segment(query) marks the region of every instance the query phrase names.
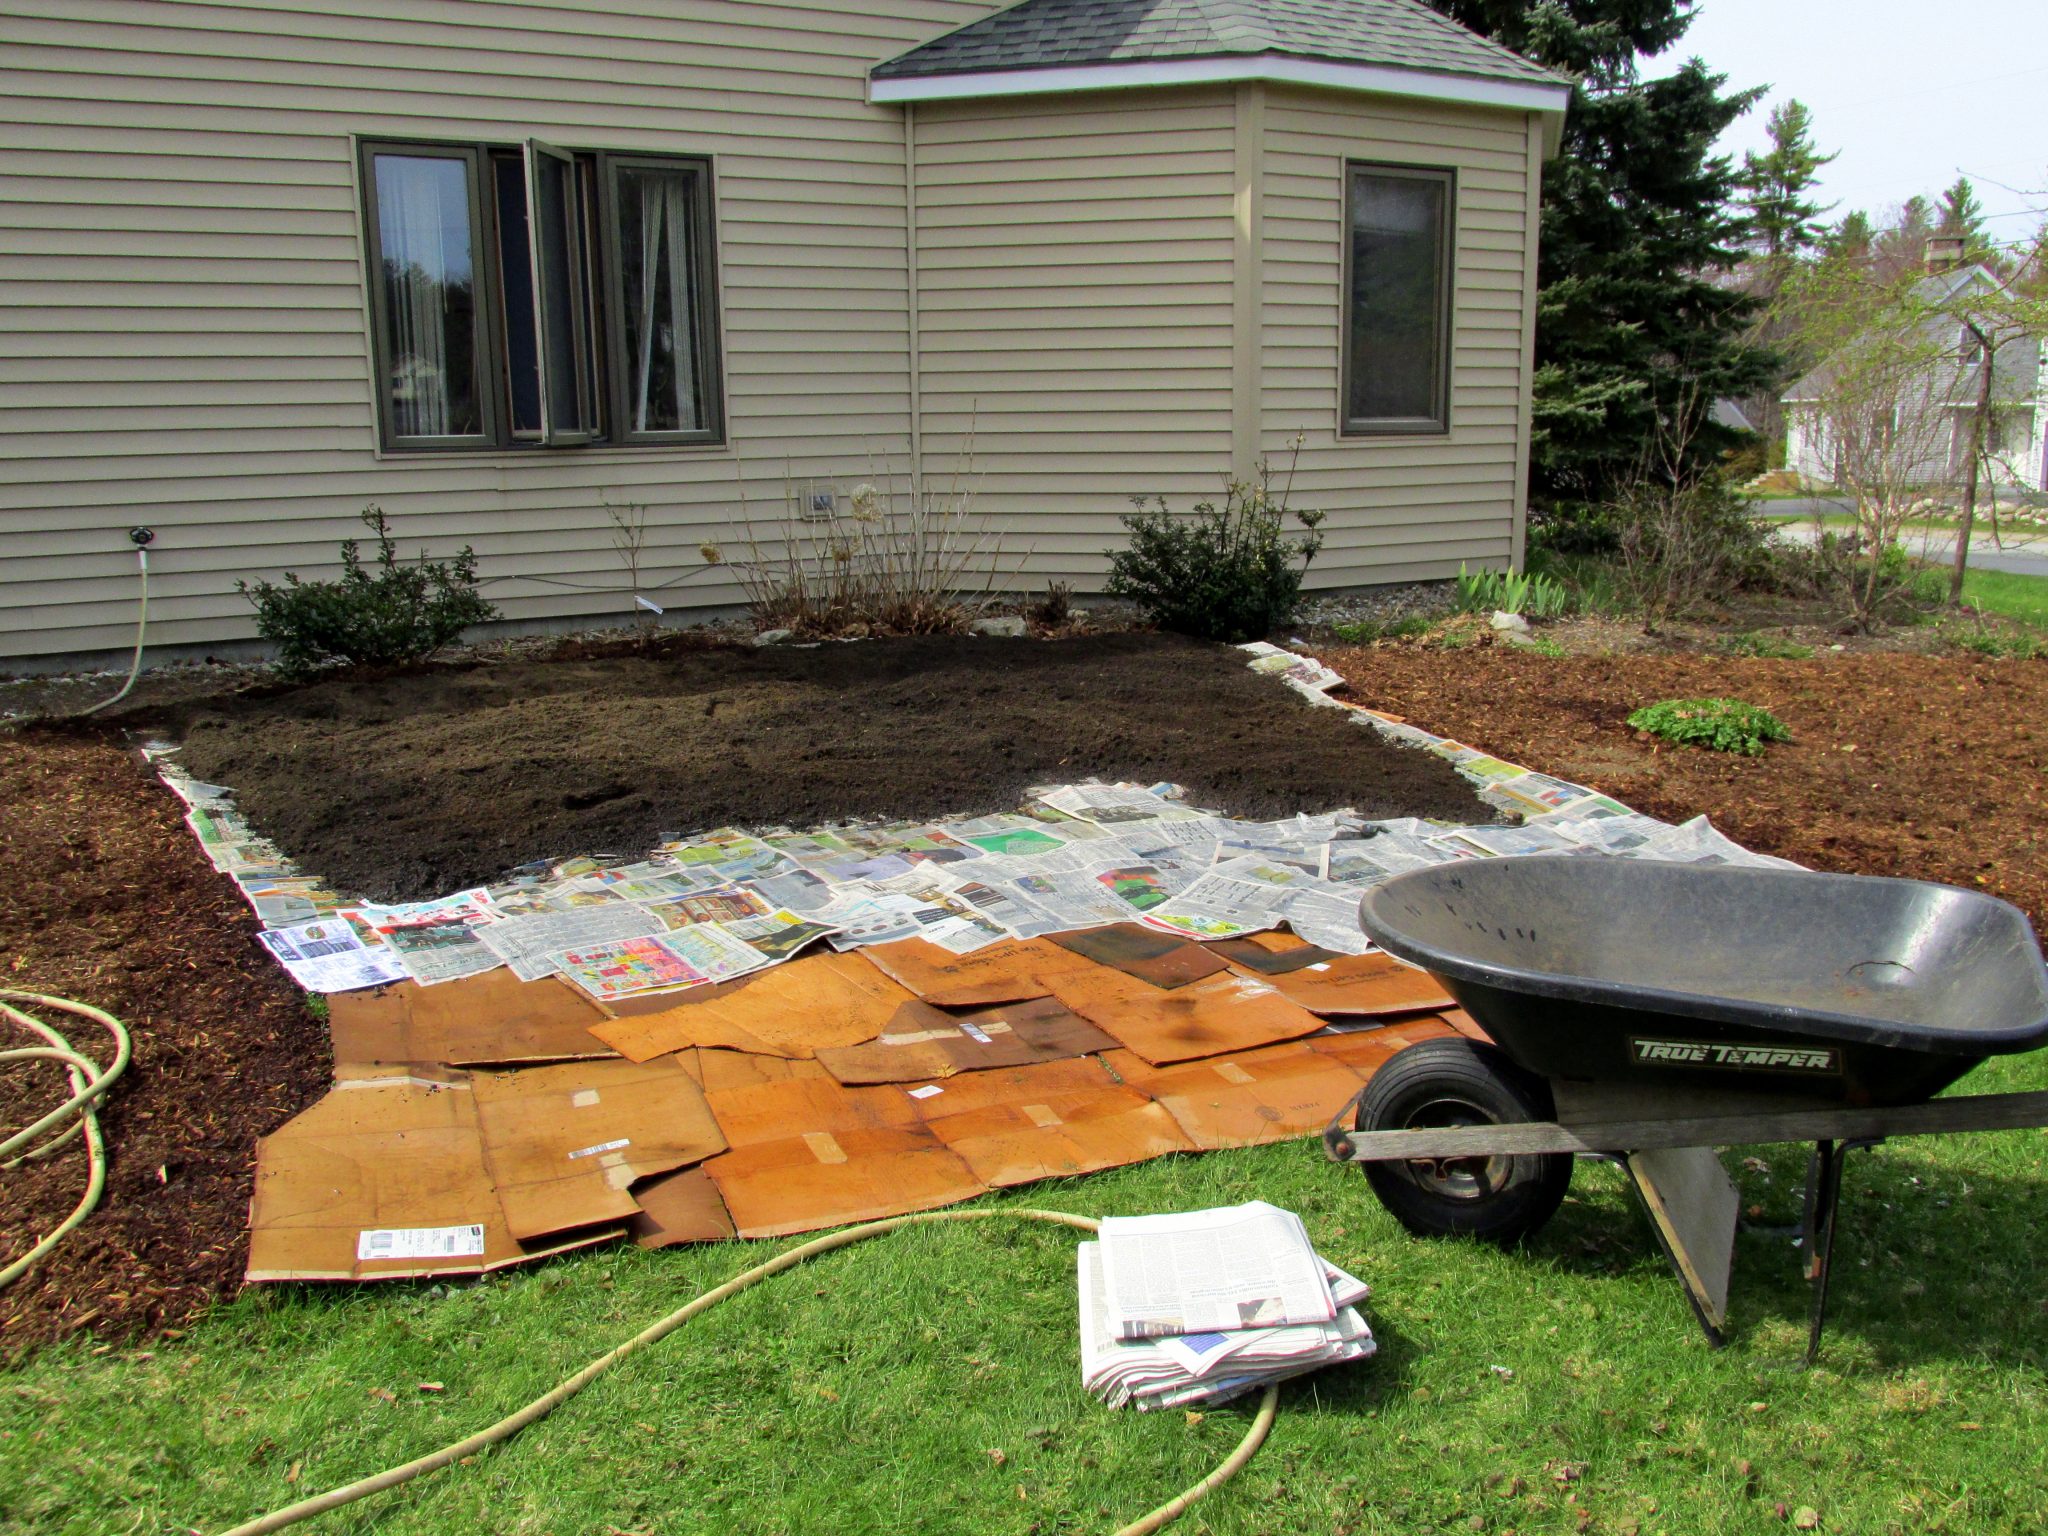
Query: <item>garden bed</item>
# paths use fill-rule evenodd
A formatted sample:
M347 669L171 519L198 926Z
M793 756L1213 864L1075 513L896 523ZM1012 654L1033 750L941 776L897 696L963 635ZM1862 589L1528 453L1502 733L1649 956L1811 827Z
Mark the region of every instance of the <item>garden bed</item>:
M1193 803L1252 819L1351 807L1370 817L1417 815L1466 822L1494 819L1447 763L1384 743L1336 710L1316 710L1247 668L1239 651L1148 633L1054 641L945 637L427 669L374 681L336 681L197 702L145 718L186 742L182 765L202 779L231 786L253 826L339 890L383 901L428 898L489 880L528 860L600 853L640 855L665 837L726 824L803 827L853 817L912 819L1013 810L1029 785L1096 778L1180 782Z

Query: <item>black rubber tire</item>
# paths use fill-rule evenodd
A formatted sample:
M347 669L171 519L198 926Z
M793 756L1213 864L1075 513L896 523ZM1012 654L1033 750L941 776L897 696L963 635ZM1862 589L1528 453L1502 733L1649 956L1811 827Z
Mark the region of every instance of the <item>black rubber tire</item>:
M1553 1215L1569 1187L1573 1161L1569 1154L1500 1154L1488 1158L1366 1162L1360 1165L1377 1199L1410 1231L1423 1236L1463 1236L1509 1247L1527 1239ZM1550 1120L1554 1112L1547 1084L1519 1067L1497 1048L1461 1037L1432 1039L1404 1048L1374 1074L1360 1104L1355 1124L1363 1132L1426 1126L1497 1124Z

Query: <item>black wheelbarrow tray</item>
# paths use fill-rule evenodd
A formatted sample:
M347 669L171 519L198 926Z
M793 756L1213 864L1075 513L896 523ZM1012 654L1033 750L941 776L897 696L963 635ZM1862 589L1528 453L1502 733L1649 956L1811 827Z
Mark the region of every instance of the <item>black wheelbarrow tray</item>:
M1722 1343L1739 1200L1716 1148L1754 1143L1813 1141L1803 1222L1807 1277L1814 1283L1808 1361L1819 1345L1843 1153L1896 1135L2048 1126L2048 1092L1932 1098L1989 1055L2030 1050L2048 1040L2048 967L2024 913L1982 893L1927 882L1776 869L1578 857L1465 859L1401 875L1373 887L1361 900L1361 927L1383 949L1436 975L1493 1045L1462 1038L1427 1041L1399 1052L1323 1133L1330 1157L1362 1164L1379 1199L1412 1231L1516 1242L1542 1226L1563 1198L1575 1153L1612 1158L1626 1166L1709 1340Z

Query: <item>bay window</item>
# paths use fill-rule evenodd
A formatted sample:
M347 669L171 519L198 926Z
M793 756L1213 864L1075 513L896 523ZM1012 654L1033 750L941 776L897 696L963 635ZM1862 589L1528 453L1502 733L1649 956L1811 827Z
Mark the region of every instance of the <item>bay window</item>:
M1448 431L1452 275L1454 177L1451 171L1352 163L1347 169L1341 422L1343 432L1352 435L1438 433Z

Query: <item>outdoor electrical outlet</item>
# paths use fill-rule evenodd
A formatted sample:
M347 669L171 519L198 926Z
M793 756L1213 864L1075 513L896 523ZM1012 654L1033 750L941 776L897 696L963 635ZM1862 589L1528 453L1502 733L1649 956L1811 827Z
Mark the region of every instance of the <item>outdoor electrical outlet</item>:
M803 503L803 516L805 520L825 520L830 518L836 510L836 489L829 485L820 488L816 482L810 482Z

